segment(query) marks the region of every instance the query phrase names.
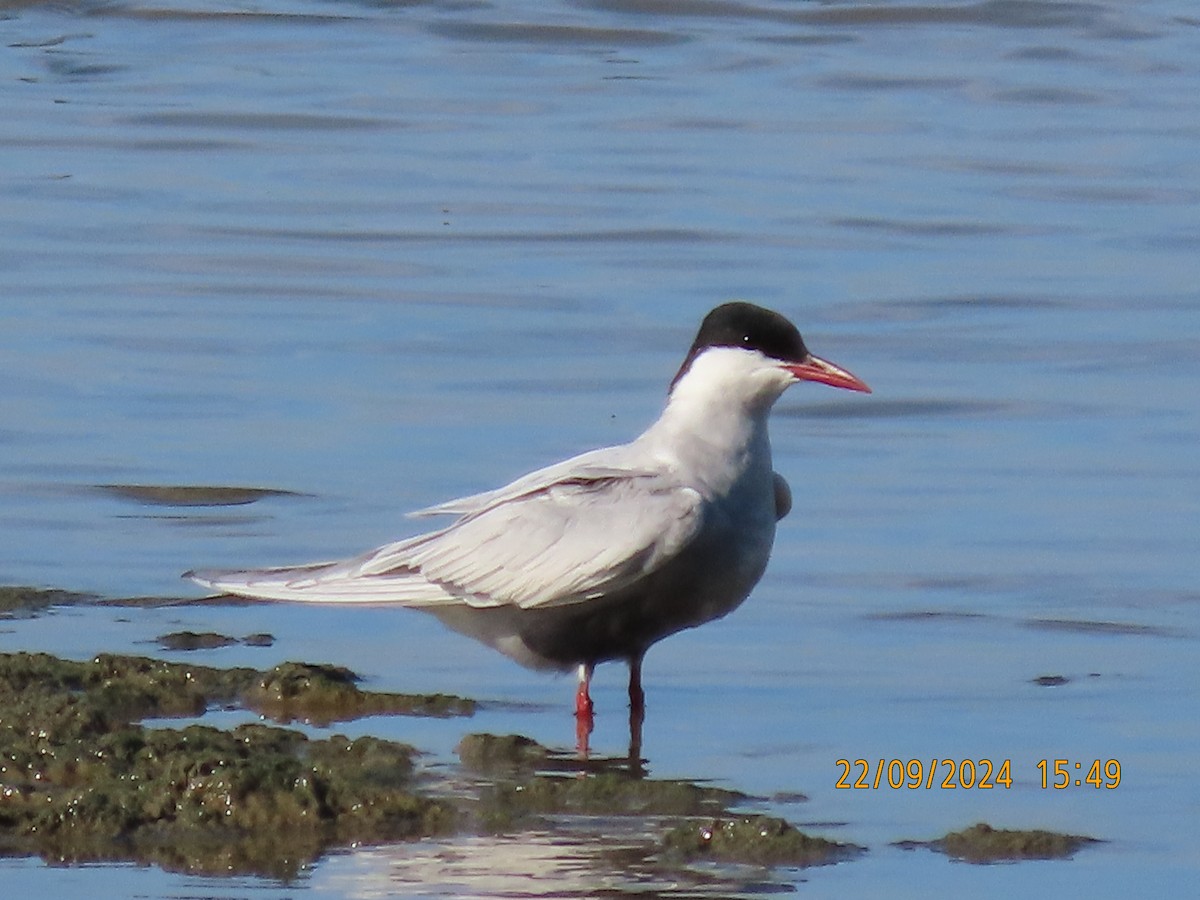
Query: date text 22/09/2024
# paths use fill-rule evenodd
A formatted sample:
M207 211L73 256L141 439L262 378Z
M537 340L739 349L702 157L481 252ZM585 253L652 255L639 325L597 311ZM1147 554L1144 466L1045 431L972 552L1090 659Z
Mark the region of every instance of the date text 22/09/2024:
M1011 788L1013 781L1011 760L972 759L890 759L860 760L837 759L835 763L841 773L835 784L836 789L978 789ZM1121 765L1117 759L1078 761L1063 759L1041 759L1036 764L1041 788L1060 790L1070 787L1091 787L1097 789L1115 789L1121 783Z

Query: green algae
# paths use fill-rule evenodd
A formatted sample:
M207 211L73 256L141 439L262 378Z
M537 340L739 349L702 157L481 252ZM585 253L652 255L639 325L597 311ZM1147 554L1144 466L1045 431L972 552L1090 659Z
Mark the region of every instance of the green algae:
M63 660L46 654L0 654L0 701L5 711L0 726L22 718L53 736L65 738L95 733L142 718L199 715L209 706L232 703L260 674L251 669L222 670L175 664L147 658L102 654L87 662Z
M667 824L656 850L664 866L688 864L701 859L766 866L814 866L842 861L863 852L864 848L809 836L780 818L738 815L729 810L751 799L739 792L691 781L645 778L640 762L622 758L583 759L551 750L521 735L470 734L456 748L464 769L487 777L479 787L473 820L479 830L503 831L540 825L542 817L563 815L616 816L665 820Z
M252 709L275 718L318 720L388 712L471 711L467 699L362 692L352 671L337 667L288 662L265 672L249 668L222 669L105 653L87 661L69 661L42 654L0 654L0 855L37 855L56 864L127 861L204 874L248 873L288 880L330 848L391 842L454 831L494 832L549 827L563 814L655 822L637 853L667 872L700 859L768 865L815 865L845 859L860 849L807 836L782 820L741 816L728 811L749 799L740 793L701 783L645 777L641 761L580 756L551 749L521 735L468 734L458 747L462 774L433 790L415 771L416 750L406 744L369 737L316 739L276 725L254 723L223 730L196 723L176 728L145 726L140 719L198 716L215 706Z
M520 735L497 735L474 733L463 737L455 749L464 768L482 774L511 774L522 771L531 771L547 761L551 755L549 749L530 738Z
M447 830L453 822L453 810L411 790L412 750L403 745L363 738L352 742L342 737L312 742L297 732L251 723L228 731L195 725L182 729L148 729L137 726L119 727L93 740L65 743L37 756L6 751L0 821L4 849L11 853L33 852L51 861L71 862L132 859L193 871L216 872L234 870L287 878L329 846L405 839Z
M743 797L735 792L685 781L640 778L616 771L574 774L541 774L514 782L499 780L489 786L487 804L516 822L532 814L552 814L688 816L714 812L724 808L733 799Z
M681 824L668 831L663 840L664 853L670 858L676 857L688 862L700 859L751 865L804 867L833 864L853 857L866 850L856 845L836 842L806 834L784 820L768 816L735 816L715 819L700 823Z
M290 662L279 665L259 678L242 694L242 701L249 708L281 722L301 720L315 724L325 724L372 715L415 715L441 718L473 715L477 706L473 700L449 694L416 694L362 691L357 685L358 677L348 669L334 666Z
M986 823L979 823L961 831L949 833L933 841L903 841L896 844L906 849L925 847L936 850L956 859L978 864L1008 861L1062 859L1068 858L1084 846L1100 842L1094 838L1035 829L1031 830L1014 830L996 829Z
M55 862L134 860L187 871L260 873L287 879L330 846L398 840L448 831L458 818L453 806L415 791L412 747L375 738L311 740L294 730L249 723L227 731L199 725L182 728L149 728L137 723L141 718L197 715L213 704L245 704L245 698L298 671L295 663L262 674L252 669L219 670L105 653L88 662L66 661L43 654L0 654L0 854L37 855ZM305 692L292 690L293 704Z
M462 739L457 749L463 769L485 776L477 791L477 802L472 810L477 829L485 831L502 831L538 824L542 817L551 815L634 816L647 817L713 815L747 798L742 793L682 780L643 778L639 766L631 766L627 759L603 758L581 759L575 755L553 751L524 736L473 734Z

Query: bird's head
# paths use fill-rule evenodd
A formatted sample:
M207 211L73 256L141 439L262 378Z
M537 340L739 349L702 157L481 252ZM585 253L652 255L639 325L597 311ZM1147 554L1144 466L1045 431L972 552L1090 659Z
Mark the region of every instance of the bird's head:
M814 381L835 387L870 393L868 385L848 371L809 352L797 328L781 314L740 300L718 306L707 315L683 363L671 383L670 393L701 391L733 394L751 406L772 405L789 385L802 381Z

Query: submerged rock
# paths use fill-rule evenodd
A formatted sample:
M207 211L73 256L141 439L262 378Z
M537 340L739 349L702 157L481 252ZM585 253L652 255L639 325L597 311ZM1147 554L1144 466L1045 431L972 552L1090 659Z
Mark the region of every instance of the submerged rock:
M175 506L232 506L249 504L267 497L290 497L303 496L295 492L279 489L232 486L128 484L95 484L95 490L125 499L148 505Z
M1084 846L1099 842L1096 838L1038 830L1007 830L994 828L986 823L979 823L959 832L950 832L941 838L930 841L904 841L896 844L906 849L925 847L942 852L951 857L973 863L988 863L1001 861L1059 859L1068 858Z
M13 586L0 586L0 618L11 618L21 616L28 616L45 609L55 606L65 606L97 601L97 595L54 589L47 589L30 586L17 585Z
M1049 687L1065 685L1071 680L1067 677L1062 675L1041 675L1032 679L1032 683L1041 686L1045 686Z
M161 635L156 639L159 647L163 650L181 652L197 650L219 649L227 646L240 645L252 647L268 647L274 645L274 637L266 633L257 633L238 638L213 632L196 632L184 630Z
M161 649L172 651L188 651L219 648L239 644L239 639L213 632L203 632L181 631L160 635L156 640Z
M801 867L832 864L865 852L865 848L805 834L784 820L767 816L745 816L717 819L698 824L689 823L675 827L664 836L664 851L670 856L680 856L686 861L704 858L725 862L769 866L779 865Z

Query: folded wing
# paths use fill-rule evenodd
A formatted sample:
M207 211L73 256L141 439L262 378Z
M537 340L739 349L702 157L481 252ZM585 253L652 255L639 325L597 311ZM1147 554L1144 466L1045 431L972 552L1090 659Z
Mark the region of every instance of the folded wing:
M320 602L390 603L417 607L464 603L476 607L512 606L531 608L579 602L623 588L658 568L692 540L701 527L701 495L661 473L575 465L559 477L549 478L559 467L520 480L498 491L447 503L428 512L458 512L461 517L447 528L390 544L346 562L266 570L188 573L197 581L218 590L251 597Z

